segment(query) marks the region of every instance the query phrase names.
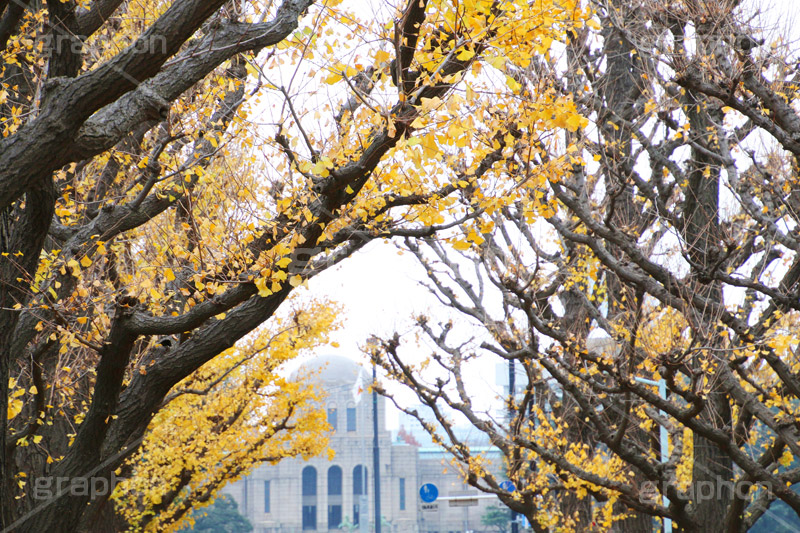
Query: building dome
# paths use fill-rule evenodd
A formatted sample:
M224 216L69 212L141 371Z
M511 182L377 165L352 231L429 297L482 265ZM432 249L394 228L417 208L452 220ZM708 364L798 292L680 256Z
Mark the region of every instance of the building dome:
M301 376L311 376L315 381L317 380L325 384L350 385L354 384L363 368L354 361L345 357L334 355L324 355L315 358L305 363L297 370L291 374L290 380L294 381Z

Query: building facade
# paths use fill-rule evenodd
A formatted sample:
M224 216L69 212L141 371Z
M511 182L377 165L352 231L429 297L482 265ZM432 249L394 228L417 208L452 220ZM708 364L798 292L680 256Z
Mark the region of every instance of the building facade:
M294 458L283 460L275 465L263 465L244 478L226 487L223 491L237 501L240 513L249 519L256 533L297 533L315 531L341 531L367 533L374 530L373 414L373 397L366 392L371 379L355 362L340 356L324 356L303 367L303 371L313 374L326 393L325 406L331 427L330 446L335 453L334 458L320 457L306 461ZM385 424L385 399L379 396L377 400L378 412L378 440L380 460L380 496L382 533L449 533L482 531L481 518L488 505L500 505L496 498L489 498L463 483L461 476L448 462L447 454L439 448L423 448L408 443L408 439L393 439ZM437 486L439 498L430 505L421 501L419 491L424 483Z

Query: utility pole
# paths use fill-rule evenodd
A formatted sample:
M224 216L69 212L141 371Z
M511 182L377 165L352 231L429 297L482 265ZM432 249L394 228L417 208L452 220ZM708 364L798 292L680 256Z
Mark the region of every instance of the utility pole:
M373 460L374 482L374 489L375 501L374 505L375 513L375 533L381 533L381 517L380 494L380 458L378 434L378 399L377 392L375 388L377 382L376 365L373 359L372 371L373 385L372 396L373 394Z
M515 379L516 375L514 359L509 359L508 374L509 382L508 417L508 423L510 427L514 417ZM518 513L511 509L511 533L518 533L519 531Z

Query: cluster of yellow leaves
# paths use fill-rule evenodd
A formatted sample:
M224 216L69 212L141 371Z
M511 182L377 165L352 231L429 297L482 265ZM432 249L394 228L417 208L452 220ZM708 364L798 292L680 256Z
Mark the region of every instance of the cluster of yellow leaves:
M290 381L281 376L283 365L303 353L327 342L328 334L337 324L337 308L328 302L314 302L309 308L297 309L282 319L272 321L235 347L217 357L177 385L168 397L172 400L153 420L141 448L129 462L133 475L120 483L113 496L123 514L133 528L146 523L146 531L173 531L181 527L188 502L197 507L210 504L216 493L225 483L236 480L263 462L274 463L285 457L311 457L325 450L328 443L323 434L328 428L323 411L319 407L320 393L303 383ZM164 499L177 492L180 496L173 501Z
M7 410L8 412L8 420L15 418L21 411L24 405L23 401L19 398L26 393L25 388L17 388L17 382L13 377L9 383L9 402Z
M662 357L666 354L690 353L701 361L701 365L706 376L713 375L714 366L720 363L720 358L729 361L738 360L747 364L758 359L758 350L770 349L788 365L797 368L798 364L794 355L798 342L794 333L800 315L794 312L785 315L777 311L765 336L767 349L754 346L731 347L727 350L711 352L701 349L694 349L688 334L689 324L685 317L678 311L672 308L653 308L646 312L637 334L637 344L645 356L631 373L638 376L647 376L654 380L662 379ZM778 387L773 386L776 379L772 368L763 363L751 365L747 370L748 381L740 376L740 386L774 412L777 420L797 420L800 416L800 406L795 399L787 395ZM689 490L693 479L694 455L693 447L694 433L687 427L678 432L670 431L669 450L679 445L682 451L677 464L676 473L677 489L684 491ZM747 445L754 458L772 445L775 437L770 430L757 425L747 435ZM641 409L637 409L640 426L649 431L657 431L657 424ZM777 462L787 469L796 459L788 448ZM688 388L692 385L685 375L679 373L674 376L679 387ZM727 339L730 334L723 324L719 324L717 335ZM707 377L701 381L700 393L707 391L711 385ZM739 417L739 408L734 408L733 420ZM633 333L619 331L620 339ZM656 392L656 386L649 386ZM606 360L607 365L613 361Z
M526 2L501 2L473 1L465 3L430 2L414 64L422 69L418 84L445 82L437 73L437 67L452 54L472 65L447 98L422 98L410 135L399 140L356 199L326 231L324 239L357 220L371 227L404 224L427 226L443 223L464 214L464 205L436 194L446 185L472 189L471 210L485 210L487 214L522 200L530 216L554 214L555 204L541 193L530 196L530 190L541 190L547 179L558 179L568 165L578 161L575 147L559 146L552 133L562 128L573 132L586 126L589 121L577 113L574 103L549 89L530 94L516 79L514 72L527 67L532 56L562 37L568 28L581 27L590 14L576 2L538 2L533 10ZM315 52L329 67L308 75L324 85L343 85L342 79L352 80L370 60L375 71L373 93L365 98L371 106L362 105L336 126L341 134L323 139L308 133L312 143L325 146L318 160L300 159L297 169L324 179L331 169L356 157L375 128L387 126L392 136L394 126L389 110L396 89L388 82L389 61L394 55L382 48L361 56L354 50L352 61L346 64L334 53L347 46L348 32L329 34ZM489 153L501 148L506 158L517 152L529 161L547 151L547 163L534 165L522 179L513 168L506 170L497 164L477 180L470 180ZM413 195L428 196L430 201L402 210L382 211L391 199ZM391 42L394 25L363 21L365 31ZM454 245L464 248L481 242L480 231L471 231L453 237ZM312 115L318 130L334 126L325 122L326 110L332 117L337 109L335 103ZM346 20L348 13L331 8L332 18ZM512 128L524 132L518 140L507 132Z

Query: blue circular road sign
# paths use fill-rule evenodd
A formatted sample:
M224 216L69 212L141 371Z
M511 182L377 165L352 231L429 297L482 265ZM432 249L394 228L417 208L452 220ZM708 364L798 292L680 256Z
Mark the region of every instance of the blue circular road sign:
M501 482L500 487L502 489L506 491L511 493L515 492L516 488L513 482L508 480Z
M435 501L438 497L438 488L434 484L430 483L426 483L420 487L420 497L424 503L431 503Z

